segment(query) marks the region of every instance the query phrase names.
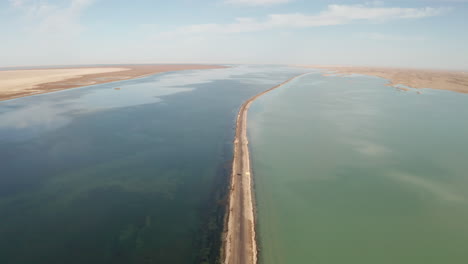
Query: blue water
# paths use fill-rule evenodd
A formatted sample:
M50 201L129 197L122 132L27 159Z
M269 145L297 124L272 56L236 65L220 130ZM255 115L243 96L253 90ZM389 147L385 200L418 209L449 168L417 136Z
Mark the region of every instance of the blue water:
M23 263L68 263L100 263L199 263L203 261L214 263L218 257L228 176L230 171L235 120L240 105L249 97L280 83L304 70L295 68L256 66L235 66L225 69L200 70L164 73L143 78L80 88L0 102L0 263L10 264Z

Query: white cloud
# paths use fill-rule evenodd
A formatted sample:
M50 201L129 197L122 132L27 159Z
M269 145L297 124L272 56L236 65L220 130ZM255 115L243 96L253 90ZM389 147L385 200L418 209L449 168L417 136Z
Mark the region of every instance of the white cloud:
M225 24L196 24L181 27L169 34L204 33L227 33L250 32L279 28L300 28L339 25L362 21L367 22L383 22L391 20L406 19L415 19L440 15L449 10L446 8L435 8L431 7L419 8L381 7L374 4L368 4L364 5L329 5L326 10L316 14L309 15L300 13L278 14L270 14L267 19L261 21L251 18L238 18L233 23Z
M368 39L380 41L422 41L426 40L426 38L422 36L416 35L397 35L393 34L373 33L362 33L361 36Z
M380 0L375 0L373 1L369 1L364 4L368 5L379 6L383 6L384 4L384 2Z
M275 25L285 26L308 27L346 24L358 21L362 21L381 22L390 20L420 18L439 15L443 13L446 9L442 8L433 8L429 7L423 8L375 7L363 5L329 5L326 10L316 15L306 15L298 13L294 14L290 14L270 15L270 19L268 23Z
M255 6L268 5L281 4L291 2L294 0L225 0L226 3L240 5L246 5Z
M13 61L12 65L53 64L66 64L73 61L79 61L82 56L82 41L80 43L81 33L85 28L81 23L81 16L95 0L66 0L62 1L42 0L10 0L11 12L18 18L12 21L12 27L17 28L16 32L12 37L11 43L4 44L11 46L11 52L2 55L2 59Z
M434 2L444 2L459 3L464 3L468 2L468 0L427 0L425 1Z
M28 22L27 22L32 30L42 33L77 33L83 28L79 23L80 17L85 9L92 4L94 0L69 0L67 6L60 6L52 4L46 1L30 0L10 0L10 5L20 11L22 15Z
M19 7L23 5L23 0L9 0L9 1L11 5L11 6L15 7Z

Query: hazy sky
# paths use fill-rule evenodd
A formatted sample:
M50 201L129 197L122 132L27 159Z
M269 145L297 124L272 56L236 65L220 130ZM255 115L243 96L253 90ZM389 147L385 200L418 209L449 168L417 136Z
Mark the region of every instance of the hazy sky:
M468 0L353 1L349 0L333 1L309 0L103 0L0 0L0 66L13 66L75 64L152 63L267 63L292 64L343 64L468 69Z

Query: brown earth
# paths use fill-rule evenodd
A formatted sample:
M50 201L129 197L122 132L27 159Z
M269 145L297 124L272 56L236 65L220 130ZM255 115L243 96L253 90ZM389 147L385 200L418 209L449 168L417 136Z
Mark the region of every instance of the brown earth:
M216 65L197 65L193 64L181 65L115 65L109 66L87 67L56 68L42 69L12 70L0 71L0 101L37 94L84 86L137 78L157 73L172 71L199 69L205 69L224 68L224 66Z
M338 66L327 66L320 65L316 66L302 66L309 68L315 68L327 70L340 74L359 74L377 76L389 80L389 85L393 86L400 85L404 85L413 88L427 88L443 90L448 90L461 93L468 93L468 72L456 71L434 70L395 68L371 67Z

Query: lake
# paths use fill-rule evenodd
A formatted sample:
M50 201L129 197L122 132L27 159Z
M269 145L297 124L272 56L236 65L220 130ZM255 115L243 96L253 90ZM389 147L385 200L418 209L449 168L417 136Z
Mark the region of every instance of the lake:
M91 264L96 263L214 263L218 257L228 183L231 167L235 120L240 105L250 97L304 71L298 68L231 65L231 68L162 73L143 78L91 86L0 102L0 263L10 264L25 263Z
M413 264L468 263L468 121L468 95L445 91L423 89L421 95L414 90L403 92L385 85L387 81L380 78L355 75L346 77L334 76L323 76L319 73L312 73L297 79L261 97L252 104L249 113L248 127L258 215L257 221L261 263L374 264Z

